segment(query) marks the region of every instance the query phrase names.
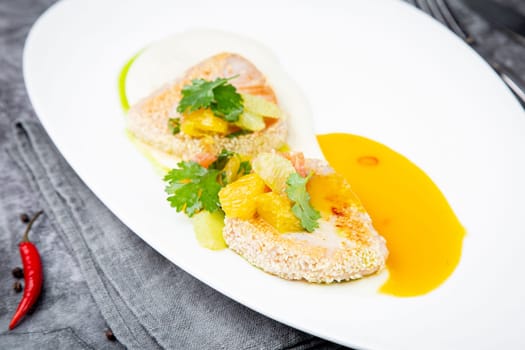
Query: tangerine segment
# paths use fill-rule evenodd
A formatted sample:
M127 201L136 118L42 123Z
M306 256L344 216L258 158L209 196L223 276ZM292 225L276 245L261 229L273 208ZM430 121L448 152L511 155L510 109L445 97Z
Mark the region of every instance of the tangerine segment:
M266 192L268 193L261 194L256 197L256 206L258 215L281 233L288 232L295 232L302 231L301 225L297 217L293 213L291 209L292 205L291 201L286 196L273 192Z
M234 218L238 218L246 220L255 216L256 210L256 202L255 197L259 194L263 193L265 189L265 182L256 174L252 173L241 177L235 181L222 188L219 193L219 200L223 210L228 217Z
M229 130L229 126L228 122L215 116L211 110L207 109L201 109L186 115L185 115L181 123L181 131L188 135L195 137L199 137L207 135L212 135L216 134L223 135L227 134Z

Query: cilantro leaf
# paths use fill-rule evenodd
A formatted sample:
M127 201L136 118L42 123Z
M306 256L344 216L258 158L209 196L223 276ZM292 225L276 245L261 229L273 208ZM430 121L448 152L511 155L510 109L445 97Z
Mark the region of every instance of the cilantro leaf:
M180 187L174 191L172 196L168 197L169 202L172 207L176 208L177 212L184 212L190 217L202 209L202 204L199 200L198 189L199 191L199 185L195 183L189 183Z
M203 206L203 209L210 212L214 212L220 208L220 203L219 199L218 194L220 190L223 186L217 182L218 170L208 170L208 174L202 177L200 183L202 189L200 200Z
M223 170L229 160L235 153L227 150L228 149L223 149L219 154L217 159L212 163L210 165L207 169L212 169Z
M190 113L202 108L210 108L214 115L229 122L234 122L238 120L244 109L242 96L239 94L234 86L228 83L228 81L238 76L227 78L218 78L213 81L209 81L202 79L194 79L191 84L183 87L182 91L182 97L177 108L177 112L182 113Z
M174 208L179 212L184 212L190 217L202 210L213 212L220 208L218 193L222 186L218 183L217 178L220 172L216 169L207 169L195 162L181 162L177 164L178 168L173 169L167 173L163 180L168 183L165 189L166 193L169 195L167 199Z
M193 178L202 176L206 173L207 169L195 162L184 162L184 161L177 164L178 168L173 169L164 177L164 181L168 181L170 185L176 186L177 185L186 183Z
M208 108L214 100L214 94L213 90L218 86L225 84L229 79L218 78L213 81L207 81L203 79L196 79L192 80L192 84L184 86L182 90L182 97L177 108L177 112L182 113L195 111L201 108Z
M244 135L253 133L253 131L244 129L242 129L233 132L225 136L228 138L233 138Z
M306 231L313 232L319 225L317 221L321 216L319 212L310 205L310 196L306 189L306 185L312 175L310 175L305 178L296 173L292 173L288 178L286 183L287 185L286 192L290 200L295 203L292 207L292 211L296 217L300 220L301 224Z
M229 84L223 84L213 89L214 100L211 104L211 109L215 116L219 117L229 122L234 122L239 120L239 116L243 113L243 101L241 95L237 93L236 89L233 85Z
M168 123L168 127L171 133L174 135L179 133L181 129L180 128L180 118L169 118Z

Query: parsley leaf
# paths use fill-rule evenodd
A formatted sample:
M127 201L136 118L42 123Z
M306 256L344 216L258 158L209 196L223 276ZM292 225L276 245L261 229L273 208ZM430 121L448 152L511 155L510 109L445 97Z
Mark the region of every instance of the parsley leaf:
M209 108L213 111L214 115L223 119L229 122L234 122L238 120L243 111L243 99L234 86L227 82L237 76L227 78L218 78L213 81L209 81L202 79L193 79L191 85L183 86L182 93L182 97L177 108L177 112L182 113L190 113L202 108Z
M290 200L295 203L292 207L292 211L296 217L300 220L301 224L306 231L313 232L319 225L317 221L321 216L319 212L310 205L310 196L306 189L306 185L310 178L311 174L305 178L296 173L292 173L288 178L286 183L287 185L286 192Z
M195 162L183 162L177 163L178 167L167 173L163 180L169 183L165 189L169 196L167 199L174 208L179 212L184 212L190 217L202 210L213 212L220 208L218 193L222 187L217 180L220 171L216 169L207 169Z
M229 84L225 84L216 87L213 91L214 96L214 100L211 104L211 109L215 116L219 117L229 122L234 122L239 120L239 116L243 113L243 101L241 95L237 93L236 89L233 85Z
M223 186L217 182L217 176L220 172L217 170L208 170L208 174L202 177L200 183L202 190L200 198L203 206L203 209L208 211L213 212L220 209L220 203L219 199L218 194L220 190Z
M213 89L228 82L228 79L218 78L214 81L207 81L203 79L196 79L192 80L192 84L184 86L182 90L182 97L177 108L177 112L182 113L195 111L201 108L208 108L214 100L214 96Z
M168 127L171 133L174 135L179 133L181 129L180 128L180 118L170 118L168 121Z

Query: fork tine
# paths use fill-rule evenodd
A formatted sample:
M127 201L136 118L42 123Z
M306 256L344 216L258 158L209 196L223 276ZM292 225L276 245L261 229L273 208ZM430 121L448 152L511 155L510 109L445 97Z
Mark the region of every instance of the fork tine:
M448 4L446 0L434 0L433 4L434 4L441 17L446 25L454 32L463 39L470 45L474 44L475 42L474 38L461 26L459 22L454 15Z

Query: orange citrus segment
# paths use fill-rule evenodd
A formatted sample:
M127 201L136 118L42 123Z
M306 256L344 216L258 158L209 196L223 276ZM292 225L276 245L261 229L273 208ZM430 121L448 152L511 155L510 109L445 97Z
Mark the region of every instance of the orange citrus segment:
M213 115L212 111L208 109L201 109L186 115L185 115L181 123L181 131L188 135L196 137L216 134L223 135L227 134L229 130L229 126L228 122Z
M223 210L228 217L234 218L238 218L246 220L254 217L256 210L256 204L255 197L259 194L263 193L265 189L264 181L256 174L249 174L244 176L243 176L221 189L219 193L219 200Z
M280 232L293 232L302 231L301 225L297 217L293 213L291 209L292 203L285 195L278 194L274 192L269 192L267 193L261 194L256 197L256 205L259 216L274 227Z

